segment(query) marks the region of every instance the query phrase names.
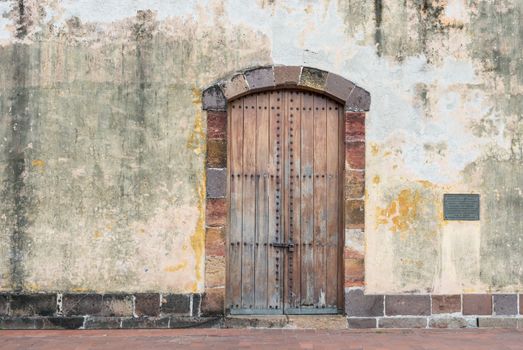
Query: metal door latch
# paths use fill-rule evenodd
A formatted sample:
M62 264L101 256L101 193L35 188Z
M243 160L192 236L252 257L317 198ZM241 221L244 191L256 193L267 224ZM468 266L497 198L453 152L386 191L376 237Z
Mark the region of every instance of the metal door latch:
M294 251L294 244L292 243L286 243L275 242L271 243L271 245L277 248L285 248L292 252Z

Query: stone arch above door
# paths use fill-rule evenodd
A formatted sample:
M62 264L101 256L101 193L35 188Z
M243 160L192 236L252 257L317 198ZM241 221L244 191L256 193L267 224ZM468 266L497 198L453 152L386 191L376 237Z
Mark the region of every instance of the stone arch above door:
M207 112L206 185L205 291L202 301L201 310L204 315L223 314L225 309L226 263L226 237L228 210L227 187L227 138L228 102L240 97L256 92L283 89L293 89L311 91L330 97L343 105L345 110L344 124L345 164L344 186L345 248L343 254L344 287L364 287L364 281L364 202L365 180L365 112L370 109L370 93L339 75L313 68L297 66L265 66L244 70L233 74L218 81L202 92L202 108Z
M371 101L369 92L356 85L350 81L336 74L310 67L294 66L264 66L235 73L219 81L215 84L204 90L202 100L203 110L226 111L228 101L247 94L260 91L289 87L296 87L321 93L333 98L345 105L346 111L359 112L369 111Z

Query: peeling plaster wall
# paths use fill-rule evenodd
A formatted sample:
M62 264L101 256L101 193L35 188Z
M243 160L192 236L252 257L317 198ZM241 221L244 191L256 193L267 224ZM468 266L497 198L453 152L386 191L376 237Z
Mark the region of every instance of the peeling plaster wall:
M439 293L521 291L523 280L522 234L523 174L523 3L518 0L435 0L214 1L42 0L1 2L0 9L7 12L0 21L0 114L0 174L2 181L0 209L0 289L51 290L141 291L146 290L201 291L203 286L202 205L205 122L198 99L202 88L228 72L259 64L307 65L341 74L371 92L373 103L367 116L366 285L370 293L431 292ZM442 193L469 193L481 193L481 222L443 222Z
M71 2L26 2L24 12L30 19L19 18L20 10L15 3L10 17L16 39L9 39L0 49L0 124L0 174L1 178L0 229L0 290L141 291L197 292L203 290L204 226L204 188L205 122L200 103L201 88L239 66L270 63L268 41L265 36L243 26L224 26L223 10L217 2L208 11L201 5L191 7L193 14L159 19L155 12L146 9L110 22L84 22L81 9ZM55 19L45 20L51 11L63 21L52 27ZM67 6L73 6L79 17L69 17ZM84 10L88 19L92 7L86 5Z

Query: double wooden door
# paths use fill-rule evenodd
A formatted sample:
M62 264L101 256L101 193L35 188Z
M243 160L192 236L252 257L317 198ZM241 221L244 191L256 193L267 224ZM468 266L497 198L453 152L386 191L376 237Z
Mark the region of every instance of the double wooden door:
M324 96L310 92L287 90L279 90L252 94L233 101L229 104L229 218L227 274L227 306L231 314L300 314L337 313L341 307L343 287L341 266L343 216L341 206L343 194L342 180L343 172L343 109L340 104Z

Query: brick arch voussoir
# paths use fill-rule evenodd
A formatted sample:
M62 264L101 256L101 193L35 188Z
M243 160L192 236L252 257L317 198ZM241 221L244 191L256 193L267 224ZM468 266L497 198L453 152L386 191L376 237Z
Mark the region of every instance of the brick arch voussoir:
M303 66L263 66L247 69L233 74L220 80L203 91L202 100L202 109L209 111L226 111L228 101L255 92L290 87L322 93L344 104L346 111L357 112L364 112L369 110L371 100L369 92L350 81L336 74L314 68Z

